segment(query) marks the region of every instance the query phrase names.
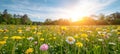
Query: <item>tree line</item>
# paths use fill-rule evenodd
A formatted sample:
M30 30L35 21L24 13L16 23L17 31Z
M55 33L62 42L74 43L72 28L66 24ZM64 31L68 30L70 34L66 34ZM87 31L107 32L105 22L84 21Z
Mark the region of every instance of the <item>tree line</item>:
M118 12L113 13L108 15L100 14L98 16L96 15L87 16L82 18L82 20L77 20L79 21L72 22L71 18L69 19L61 18L57 20L46 19L44 22L32 22L34 23L44 25L120 25L120 13Z
M23 24L31 24L32 22L29 18L27 14L21 15L17 14L19 15L15 14L13 15L7 12L7 9L5 9L2 14L0 11L0 24L16 24L14 25Z
M0 11L0 24L8 24L23 25L28 25L32 24L43 25L120 25L120 12L116 12L108 15L101 14L97 15L93 15L84 17L83 18L82 20L77 20L79 21L72 22L72 20L70 19L61 18L56 20L48 19L47 19L43 22L32 22L28 16L27 14L21 15L17 14L19 15L15 14L13 14L13 15L7 12L7 9L6 9L1 13Z

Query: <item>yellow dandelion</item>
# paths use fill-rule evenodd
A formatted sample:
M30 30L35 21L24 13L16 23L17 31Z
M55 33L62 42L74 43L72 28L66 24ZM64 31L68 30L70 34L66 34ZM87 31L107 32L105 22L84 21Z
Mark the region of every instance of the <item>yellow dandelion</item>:
M6 36L2 38L7 39L9 38Z
M14 37L10 37L14 40L19 40L23 38L20 36L12 36Z
M18 33L22 33L22 30L20 29L16 31L18 31Z
M41 32L37 32L37 35L41 35L42 33Z
M81 38L87 38L89 36L86 34L81 34Z
M120 32L117 32L118 35L120 35Z
M40 38L40 41L44 41L44 38Z
M5 30L0 29L0 32L3 32Z
M0 41L0 45L2 45L6 44L6 41Z
M62 30L66 30L68 29L64 26L62 26L61 28Z
M100 36L105 37L105 34L101 34Z
M28 54L33 52L34 51L33 48L28 48L25 53Z
M56 37L53 37L53 40L56 40Z
M34 31L33 34L36 34L38 32Z
M4 32L9 32L9 30L8 29L4 29Z
M37 29L37 27L36 26L32 26L31 29Z
M83 47L83 44L81 42L77 42L75 45L78 47Z

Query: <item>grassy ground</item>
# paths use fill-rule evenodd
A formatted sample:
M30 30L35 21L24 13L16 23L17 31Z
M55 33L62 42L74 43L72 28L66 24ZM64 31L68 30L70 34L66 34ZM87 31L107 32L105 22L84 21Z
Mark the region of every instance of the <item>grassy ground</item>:
M0 25L0 54L120 54L120 27L119 25L115 26L114 25L110 26L34 26L16 25ZM48 50L47 47L44 47L46 50L41 49L42 46L40 45L44 44L48 45Z

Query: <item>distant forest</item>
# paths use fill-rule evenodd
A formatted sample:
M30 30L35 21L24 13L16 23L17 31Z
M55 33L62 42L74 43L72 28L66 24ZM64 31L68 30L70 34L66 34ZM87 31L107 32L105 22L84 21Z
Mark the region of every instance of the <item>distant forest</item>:
M66 19L62 18L55 20L47 19L43 22L35 22L31 21L27 14L21 15L13 14L13 15L7 12L7 9L6 9L2 12L0 12L0 24L6 24L21 25L34 25L32 24L41 25L120 25L120 13L118 12L116 12L106 16L107 15L101 14L97 15L99 16L93 15L88 17L88 16L85 17L81 20L75 21L77 22L72 22L72 20L70 19Z

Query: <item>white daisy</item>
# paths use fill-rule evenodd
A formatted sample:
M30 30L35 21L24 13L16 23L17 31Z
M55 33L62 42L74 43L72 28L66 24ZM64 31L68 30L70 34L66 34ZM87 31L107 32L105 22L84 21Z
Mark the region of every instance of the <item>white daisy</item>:
M105 40L101 39L98 39L98 41L102 41L101 42Z
M108 44L113 45L117 45L113 42L109 42Z
M69 37L66 38L66 42L70 44L74 44L75 40L74 38L69 36Z
M32 37L28 37L27 39L32 41L33 40L35 39Z

